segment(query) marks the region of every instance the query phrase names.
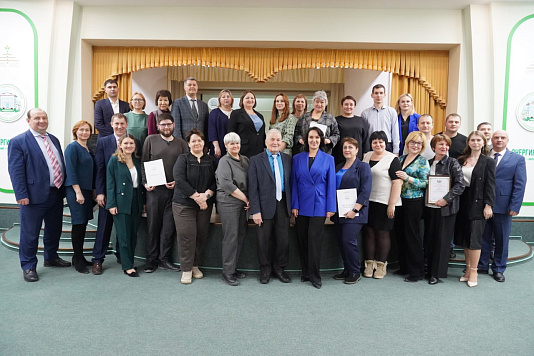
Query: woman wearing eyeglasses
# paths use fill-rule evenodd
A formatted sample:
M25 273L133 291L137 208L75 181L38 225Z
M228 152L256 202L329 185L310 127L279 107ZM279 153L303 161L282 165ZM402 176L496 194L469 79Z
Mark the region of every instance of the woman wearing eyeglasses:
M424 206L424 195L428 180L430 169L428 161L420 154L424 150L427 144L424 134L418 131L414 131L407 136L404 151L406 154L399 158L402 169L395 173L403 182L401 190L401 195L402 205L397 209L395 223L395 233L398 243L398 255L400 268L395 274L409 275L403 280L406 282L416 282L424 278L424 265L423 240L420 229L420 222L423 216Z
M140 142L140 147L142 147L146 138L148 135L148 115L144 111L146 104L145 97L140 92L135 92L132 96L130 103L130 109L132 110L124 115L127 117L128 122L127 133L132 135L136 139Z

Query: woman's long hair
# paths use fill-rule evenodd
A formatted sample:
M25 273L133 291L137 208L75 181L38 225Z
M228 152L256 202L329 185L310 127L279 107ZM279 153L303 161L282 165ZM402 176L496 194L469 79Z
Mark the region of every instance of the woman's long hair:
M309 134L312 131L316 131L318 134L320 138L320 144L319 149L323 151L325 151L325 147L326 147L324 134L322 130L317 127L310 127L306 133L305 139L304 142L305 142L304 147L304 151L309 152L309 144L308 140Z
M490 151L487 145L487 140L485 136L482 132L478 131L472 131L467 138L466 142L466 146L464 149L463 154L459 157L458 158L459 161L465 162L466 159L470 156L471 156L472 152L471 148L469 146L469 142L470 138L474 135L476 135L482 138L484 144L482 148L481 153L483 155L487 155Z
M286 120L289 115L289 100L287 96L283 93L278 93L275 97L273 104L271 117L270 122L271 125L275 124L279 114L280 114L280 116L279 122L282 122ZM276 107L276 100L278 96L282 96L285 106L282 112L280 113L278 111Z

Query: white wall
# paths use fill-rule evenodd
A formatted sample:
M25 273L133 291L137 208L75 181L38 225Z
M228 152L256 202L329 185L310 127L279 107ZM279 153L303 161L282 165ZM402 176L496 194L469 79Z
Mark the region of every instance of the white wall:
M385 101L389 103L391 91L391 74L387 72L380 72L367 70L347 69L345 72L345 95L351 95L357 100L357 104L353 114L360 116L361 112L367 108L371 107L373 105L373 101L371 97L371 91L373 86L377 84L383 84L386 88L387 97Z
M145 112L148 114L157 109L155 102L155 95L158 90L163 89L167 89L167 68L153 68L132 73L132 93L139 92L145 96L146 102ZM125 98L122 100L129 100L129 98Z

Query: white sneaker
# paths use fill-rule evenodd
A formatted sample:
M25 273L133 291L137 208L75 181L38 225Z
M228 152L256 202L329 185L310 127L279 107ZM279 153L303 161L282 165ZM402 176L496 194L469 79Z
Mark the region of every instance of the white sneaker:
M183 284L191 284L192 282L192 272L190 271L188 272L184 272L182 273L181 282Z
M198 267L194 266L193 265L192 272L192 277L198 279L204 278L202 277L204 276L203 274L199 269Z

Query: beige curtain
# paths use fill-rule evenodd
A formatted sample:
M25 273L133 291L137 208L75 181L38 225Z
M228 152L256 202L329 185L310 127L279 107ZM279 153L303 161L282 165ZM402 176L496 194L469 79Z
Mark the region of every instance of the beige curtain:
M443 113L447 103L447 88L449 51L404 51L370 50L302 49L280 48L191 48L157 47L93 47L93 72L92 85L94 102L104 96L104 80L111 78L120 79L123 83L122 88L127 89L125 85L129 82L131 87L131 76L122 78L123 74L130 74L135 71L149 68L195 66L202 68L218 67L238 71L242 74L228 71L227 75L240 77L244 74L256 82L266 82L281 72L284 77L284 72L297 69L348 68L365 69L392 72L395 89L392 93L399 93L402 86L407 86L406 79L412 82L414 100L417 104L432 100ZM294 72L292 79L298 81L303 72ZM324 76L318 72L308 72L307 76ZM428 109L438 110L435 105L428 105ZM392 98L393 105L396 100L394 94ZM132 95L130 89L126 96ZM419 97L424 91L425 95Z

